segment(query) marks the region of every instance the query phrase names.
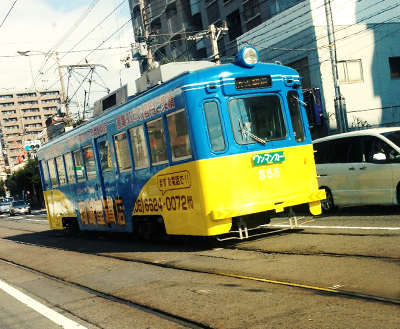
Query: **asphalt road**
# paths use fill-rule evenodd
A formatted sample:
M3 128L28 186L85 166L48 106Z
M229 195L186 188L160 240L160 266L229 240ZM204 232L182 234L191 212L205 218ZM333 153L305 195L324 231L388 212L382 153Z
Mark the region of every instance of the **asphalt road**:
M274 228L265 236L243 241L228 241L214 248L194 242L136 242L126 235L105 235L73 236L49 230L45 212L36 212L30 216L0 216L0 328L55 328L68 323L73 326L80 325L87 328L371 328L400 328L400 219L398 207L361 207L341 209L337 214L318 217L300 230L275 232L287 226L285 216L273 220ZM63 317L64 324L58 324L4 290L2 284L9 285L59 314ZM309 215L299 221L312 220Z

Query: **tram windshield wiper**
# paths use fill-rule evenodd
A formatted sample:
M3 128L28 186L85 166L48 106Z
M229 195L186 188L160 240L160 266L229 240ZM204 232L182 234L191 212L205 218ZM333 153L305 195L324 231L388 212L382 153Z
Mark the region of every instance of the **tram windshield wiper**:
M307 104L296 97L297 96L292 95L291 96L299 102L306 107L307 105Z
M248 131L245 128L244 129L242 124L239 118L239 124L240 132L246 134L258 142L264 145L267 143L266 141L255 135Z

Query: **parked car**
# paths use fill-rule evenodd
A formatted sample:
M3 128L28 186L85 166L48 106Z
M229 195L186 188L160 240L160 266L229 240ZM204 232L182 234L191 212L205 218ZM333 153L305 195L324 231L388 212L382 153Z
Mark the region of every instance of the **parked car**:
M386 205L399 204L400 196L400 127L396 128L377 128L346 133L325 137L314 141L315 159L319 186L326 190L326 199L321 204L323 211L328 212L333 210L340 206L373 205Z
M31 209L30 207L25 201L21 200L16 200L18 201L13 201L10 206L9 211L10 216L12 216L16 214L31 214Z
M12 201L3 201L1 202L0 203L0 212L1 214L5 213L9 213L9 208L11 204Z

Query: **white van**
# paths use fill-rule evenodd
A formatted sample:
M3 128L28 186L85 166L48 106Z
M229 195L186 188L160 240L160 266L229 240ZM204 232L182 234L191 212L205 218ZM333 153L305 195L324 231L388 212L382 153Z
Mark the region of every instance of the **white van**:
M319 187L325 189L327 198L321 204L323 211L328 212L339 206L372 205L384 205L399 204L400 192L400 127L395 128L379 128L350 132L321 138L314 141L315 158Z

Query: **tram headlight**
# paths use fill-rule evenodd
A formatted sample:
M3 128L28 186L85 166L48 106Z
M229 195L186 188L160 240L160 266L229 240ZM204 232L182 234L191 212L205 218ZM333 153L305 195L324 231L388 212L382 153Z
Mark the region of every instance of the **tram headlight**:
M236 54L234 62L235 64L246 67L252 67L258 63L259 58L258 51L252 46L246 46L243 48Z

